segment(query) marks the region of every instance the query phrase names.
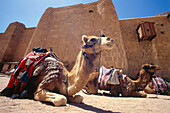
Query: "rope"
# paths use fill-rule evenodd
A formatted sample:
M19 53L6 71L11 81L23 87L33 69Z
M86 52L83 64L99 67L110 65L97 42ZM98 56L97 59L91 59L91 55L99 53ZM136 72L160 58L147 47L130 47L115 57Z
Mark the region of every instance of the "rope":
M62 81L66 86L66 96L68 101L69 101L68 90L68 72L66 75L66 79Z
M99 62L98 71L100 69L101 59L101 52L100 43L99 45L99 51L100 49L99 58Z

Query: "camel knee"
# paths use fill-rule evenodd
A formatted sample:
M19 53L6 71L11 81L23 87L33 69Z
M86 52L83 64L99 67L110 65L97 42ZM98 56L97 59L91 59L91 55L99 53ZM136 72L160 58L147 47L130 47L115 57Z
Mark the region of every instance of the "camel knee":
M69 97L69 101L75 103L82 103L83 99L83 96L78 94L79 95L74 95L73 97Z
M147 94L143 94L142 97L145 98L147 97Z
M39 92L34 95L34 99L38 101L51 102L56 106L66 105L67 101L67 98L65 96L58 94L50 92L44 89L45 90L43 90Z
M83 96L81 95L75 95L74 99L75 97L75 103L82 103L83 99Z
M38 94L34 95L34 99L38 101L39 100L40 100L38 95L36 95Z
M147 96L147 95L144 91L140 92L141 96L141 97L146 98Z
M35 94L34 95L34 99L38 101L43 101L43 99L45 99L43 95L39 93Z
M140 92L134 91L132 92L131 92L130 96L139 97L141 97L146 98L147 96L147 94L143 91L138 91Z
M34 99L38 101L44 101L46 99L46 95L47 91L45 90L37 89L37 90L34 94Z
M52 100L54 105L57 106L66 105L67 103L67 98L64 96L60 97L56 97L56 98Z

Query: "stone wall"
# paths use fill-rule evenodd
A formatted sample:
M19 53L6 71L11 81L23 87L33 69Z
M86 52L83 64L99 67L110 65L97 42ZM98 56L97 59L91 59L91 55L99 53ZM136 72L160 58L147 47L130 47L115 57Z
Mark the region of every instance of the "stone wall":
M12 62L13 60L13 62L21 60L21 58L23 58L25 54L25 52L27 48L33 34L35 30L35 28L27 28L24 30L24 34L23 32L22 37L20 37L19 41L16 47L15 48L15 52L12 54L14 54Z
M8 39L6 38L4 38L4 33L1 33L0 36L0 63L2 60L2 58L6 48L7 42L8 44Z
M13 22L15 23L11 23L8 27L5 32L0 39L0 55L1 53L0 58L0 62L13 62L18 61L23 57L29 42L34 31L34 28L28 28L30 29L25 28L25 25L21 23L17 22Z
M30 42L27 50L25 55L30 52L33 47L43 47L48 49L53 46L53 49L69 69L70 70L73 66L76 59L77 55L80 50L82 44L81 42L82 38L81 40L82 35L93 35L98 36L102 33L115 39L116 44L113 50L109 52L106 52L102 54L102 60L101 64L107 67L113 66L117 67L122 68L126 70L128 66L127 66L125 54L122 43L122 39L121 34L119 22L117 16L115 9L111 0L100 0L98 1L93 3L87 4L80 4L72 6L65 7L59 8L49 8L45 11L40 20L32 38Z
M52 46L53 50L70 71L73 66L75 61L82 44L81 39L82 35L93 35L98 36L102 33L114 39L115 45L113 49L109 51L102 53L101 64L109 69L111 65L117 68L122 68L125 74L129 74L127 75L134 79L137 73L141 68L144 63L153 63L159 65L162 69L162 71L159 71L158 75L164 75L169 77L170 71L170 59L168 56L170 53L169 47L170 43L170 27L169 22L166 16L150 17L145 18L127 19L118 20L117 14L113 5L112 0L100 0L94 3L84 4L79 4L77 5L58 8L47 8L40 20L36 28L26 28L24 24L17 22L11 23L6 30L5 33L0 33L0 68L2 68L2 62L17 62L23 57L27 54L35 47L43 47L48 49ZM142 41L138 42L136 30L139 24L144 22L154 22L154 25L157 35L152 41ZM96 67L98 69L98 61L95 61Z
M0 33L0 40L2 38L4 33Z
M170 33L170 23L167 18L166 16L158 16L156 17L139 18L133 19L125 19L119 20L121 28L122 33L122 37L124 41L124 45L127 57L128 65L129 65L128 70L128 75L133 78L136 76L137 72L141 69L141 65L145 63L151 63L159 65L159 66L163 69L156 74L160 75L169 76L168 74L170 74L170 59L168 55L170 55L170 37L169 39ZM142 41L138 42L138 36L136 30L139 24L143 23L144 22L154 22L154 26L156 31L157 36L151 41Z
M1 46L0 51L1 55L0 59L1 63L3 61L9 61L13 58L13 54L11 53L13 53L15 49L14 48L16 44L16 43L19 41L15 39L18 38L15 36L17 36L16 34L17 30L16 30L18 26L18 22L13 22L15 23L11 23L8 27L3 35L3 38L2 36L0 43L1 44L0 48ZM25 25L21 24L22 25L24 26Z

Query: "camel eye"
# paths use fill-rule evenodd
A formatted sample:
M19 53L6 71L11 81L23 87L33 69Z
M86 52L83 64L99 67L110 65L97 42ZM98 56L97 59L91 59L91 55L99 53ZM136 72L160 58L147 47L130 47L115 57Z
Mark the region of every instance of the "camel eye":
M157 67L153 66L152 65L151 69L155 69Z
M89 40L92 42L95 42L96 40L97 39L93 38Z
M108 36L106 40L108 40L108 41L112 39L109 37Z

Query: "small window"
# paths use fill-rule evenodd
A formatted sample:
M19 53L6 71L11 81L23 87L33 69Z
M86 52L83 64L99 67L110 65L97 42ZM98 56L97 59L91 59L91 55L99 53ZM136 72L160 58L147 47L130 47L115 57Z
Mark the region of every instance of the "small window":
M89 10L89 13L93 13L94 11L93 10Z
M138 40L141 41L146 40L150 40L151 41L156 35L155 28L154 27L154 23L152 22L146 22L139 24L139 26L137 28Z
M164 34L164 31L161 31L161 34Z

